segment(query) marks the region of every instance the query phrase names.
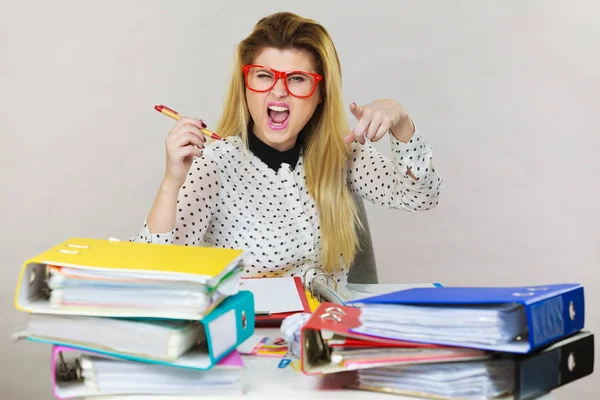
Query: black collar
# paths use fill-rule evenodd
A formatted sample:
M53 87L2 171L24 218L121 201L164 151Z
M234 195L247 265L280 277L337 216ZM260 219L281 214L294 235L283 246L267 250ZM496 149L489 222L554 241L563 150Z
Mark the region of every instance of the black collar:
M252 129L248 129L248 139L249 149L269 167L275 171L278 171L282 163L286 163L290 165L291 169L294 169L298 161L302 145L302 131L300 134L294 147L285 151L280 151L273 148L263 142L254 134Z

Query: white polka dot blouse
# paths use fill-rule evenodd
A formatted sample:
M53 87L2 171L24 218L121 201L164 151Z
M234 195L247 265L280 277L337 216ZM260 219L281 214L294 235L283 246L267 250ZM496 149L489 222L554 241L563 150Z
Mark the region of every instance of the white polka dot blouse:
M197 245L244 249L246 253L244 277L264 277L299 276L310 267L322 267L319 261L321 235L318 210L306 187L302 153L298 151L297 160L278 164L279 168L270 168L264 154L246 149L240 137L234 136L210 143L205 148L201 157L194 160L185 183L179 193L175 229L170 232L150 232L145 222L138 234L129 240L160 244ZM432 148L417 129L409 143L400 142L393 135L388 134L392 149L392 159L385 157L368 142L363 145L355 141L348 163L348 188L366 200L383 207L413 212L429 210L437 206L442 180L432 161ZM349 266L333 274L335 281L346 284ZM408 167L415 176L416 181L407 174Z

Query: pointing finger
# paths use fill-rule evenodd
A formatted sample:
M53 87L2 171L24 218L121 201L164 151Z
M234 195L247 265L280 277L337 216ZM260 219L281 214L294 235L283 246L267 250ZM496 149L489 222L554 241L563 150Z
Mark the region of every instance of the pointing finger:
M363 107L359 106L355 103L353 101L350 106L350 110L357 120L361 120L359 119L362 118L364 111Z

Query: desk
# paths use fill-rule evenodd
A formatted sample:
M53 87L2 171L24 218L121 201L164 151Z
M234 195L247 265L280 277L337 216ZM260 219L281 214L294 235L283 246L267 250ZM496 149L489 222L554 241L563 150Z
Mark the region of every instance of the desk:
M259 399L263 400L274 399L299 400L331 400L333 395L339 395L345 400L368 400L372 399L395 400L415 400L415 398L359 390L343 389L342 386L352 381L353 374L330 374L319 376L308 376L290 366L283 368L278 368L280 358L275 358L251 356L242 356L246 367L244 374L244 383L247 393L242 397L219 397L220 400ZM281 335L279 329L267 328L257 328L255 334L272 337ZM537 400L553 400L551 396L545 396Z

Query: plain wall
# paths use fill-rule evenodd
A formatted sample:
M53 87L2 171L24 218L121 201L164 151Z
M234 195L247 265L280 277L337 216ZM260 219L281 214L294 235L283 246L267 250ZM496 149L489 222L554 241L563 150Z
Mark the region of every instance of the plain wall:
M174 122L153 110L154 104L165 104L215 126L220 113L236 45L260 17L276 11L290 10L323 22L335 40L343 66L345 102L365 103L388 96L401 101L434 149L436 163L445 180L439 206L431 212L409 214L367 204L381 282L440 282L446 285L528 285L578 281L586 286L586 328L600 333L600 259L598 249L598 184L600 133L596 119L600 105L599 1L367 1L353 5L346 1L261 2L236 1L72 1L2 2L0 9L0 122L2 237L0 293L2 372L0 376L0 399L51 399L48 346L11 341L11 334L26 318L13 307L13 296L19 270L26 259L72 236L129 238L138 231L151 206L165 168L164 138ZM600 386L595 376L556 391L555 399L597 399ZM390 156L387 139L375 144L385 154Z

